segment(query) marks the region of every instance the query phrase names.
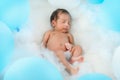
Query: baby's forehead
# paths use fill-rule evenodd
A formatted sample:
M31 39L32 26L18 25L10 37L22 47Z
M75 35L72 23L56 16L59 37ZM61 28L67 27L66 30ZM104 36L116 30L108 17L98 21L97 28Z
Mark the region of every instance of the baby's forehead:
M71 18L69 14L65 13L60 13L62 14L58 14L58 19L65 20L71 20Z
M60 14L59 12L57 16L59 17L60 16L66 16L71 17L70 14L66 13L64 13L60 12Z

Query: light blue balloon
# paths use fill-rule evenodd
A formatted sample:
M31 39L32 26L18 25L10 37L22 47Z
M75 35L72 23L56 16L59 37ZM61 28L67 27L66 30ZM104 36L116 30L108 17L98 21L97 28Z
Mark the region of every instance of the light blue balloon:
M90 74L86 74L80 77L78 80L113 80L111 78L103 74L97 73L92 73Z
M104 2L104 0L86 0L90 3L95 4L100 4Z
M6 72L4 78L4 80L64 80L60 73L54 65L53 65L49 62L45 60L40 58L41 57L26 57L28 58L24 58L19 60L12 64Z
M12 31L20 29L22 25L23 24L27 21L29 14L29 1L27 0L0 0L0 20L7 24L8 26Z
M120 4L119 6L120 0L105 0L103 4L101 6L101 12L102 10L105 15L106 13L106 15L103 19L102 23L99 24L104 24L104 28L105 27L108 29L115 31L120 32ZM106 18L107 18L107 19L106 20Z
M13 35L10 29L2 22L0 22L0 73L2 73L2 72L5 67L9 62L10 61L10 57L12 54L13 49L14 51L14 40Z

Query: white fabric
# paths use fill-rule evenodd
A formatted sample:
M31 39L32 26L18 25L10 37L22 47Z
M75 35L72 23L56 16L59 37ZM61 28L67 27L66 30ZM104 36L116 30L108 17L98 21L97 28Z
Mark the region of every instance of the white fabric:
M69 51L64 52L65 55L67 60L70 60L71 54Z

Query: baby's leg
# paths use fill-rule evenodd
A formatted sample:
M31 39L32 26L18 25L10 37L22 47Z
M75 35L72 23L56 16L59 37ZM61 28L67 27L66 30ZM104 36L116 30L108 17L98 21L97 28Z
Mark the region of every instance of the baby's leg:
M72 64L75 62L83 62L84 59L83 56L73 57L72 55L70 62Z
M78 46L73 46L72 50L70 51L72 54L72 56L78 56L82 55L82 51L81 47L77 45Z
M78 70L77 68L73 68L69 62L67 60L64 54L64 51L55 51L55 53L56 55L66 68L68 72L70 72L72 74L77 74Z
M82 56L82 50L80 46L74 46L71 51L72 55L70 62L72 63L76 61L81 62L82 62L84 58Z

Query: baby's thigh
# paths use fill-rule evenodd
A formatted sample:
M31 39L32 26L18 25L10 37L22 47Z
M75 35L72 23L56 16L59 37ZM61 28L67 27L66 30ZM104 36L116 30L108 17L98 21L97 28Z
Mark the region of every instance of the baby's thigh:
M77 57L75 56L80 56L82 54L82 50L80 46L78 45L73 47L71 52L73 57L74 56Z

